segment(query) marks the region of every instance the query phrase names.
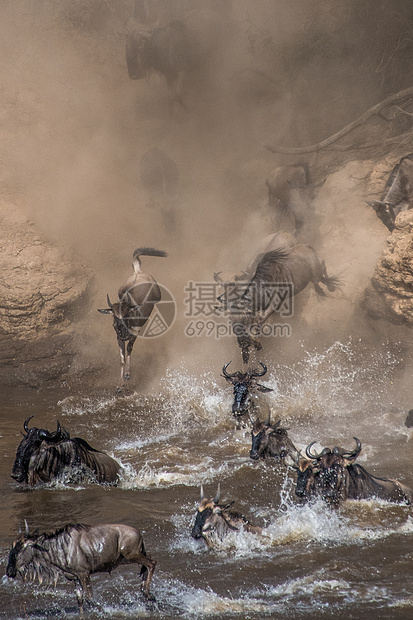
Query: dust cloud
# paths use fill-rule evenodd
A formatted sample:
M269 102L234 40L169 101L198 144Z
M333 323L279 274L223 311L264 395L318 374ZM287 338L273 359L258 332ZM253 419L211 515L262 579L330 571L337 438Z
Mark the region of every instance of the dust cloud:
M148 245L168 252L168 258L143 258L143 267L175 296L179 315L173 328L162 338L137 342L132 359L132 379L144 370L135 385L182 363L200 371L206 367L218 372L229 359L241 364L235 338L185 337L185 288L189 281L211 283L214 271L236 272L245 268L264 237L274 232L268 211L265 178L276 165L296 163L295 157L270 154L262 145L269 142L296 147L326 138L389 94L411 84L410 2L341 1L271 0L159 0L147 1L5 0L0 5L3 32L0 46L3 58L1 70L2 112L1 176L3 191L21 205L42 235L75 255L94 274L94 300L83 321L85 356L106 361L117 375L117 349L111 321L95 312L106 305L106 292L114 299L118 288L130 274L133 249ZM345 188L348 177L338 172L321 188L316 205L322 221L318 250L332 272L344 272L345 292L321 303L307 292L294 343L280 343L280 350L297 352L298 340L313 333L313 344L358 332L350 322L355 300L367 283L386 238L386 230L365 207L362 183ZM147 28L162 27L172 19L183 20L195 35L202 61L187 77L183 89L184 107L171 103L171 95L162 76L130 81L125 58L125 36L128 20L144 14ZM165 151L177 164L180 173L172 223L142 184L139 173L142 155L153 147ZM355 152L331 152L306 158L315 183L353 159ZM367 178L374 163L370 160L359 175L356 163L351 178ZM264 344L266 363L279 355Z

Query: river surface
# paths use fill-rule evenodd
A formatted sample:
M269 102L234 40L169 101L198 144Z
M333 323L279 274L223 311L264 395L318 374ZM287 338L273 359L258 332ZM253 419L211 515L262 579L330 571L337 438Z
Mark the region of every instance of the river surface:
M216 372L196 374L184 367L169 370L150 394L134 392L117 399L112 390L72 393L11 390L2 393L0 478L1 492L0 519L1 571L4 575L11 543L26 518L31 530L52 531L68 523L125 523L143 530L147 551L158 561L151 588L157 602L146 604L140 593L139 566L121 566L109 574L93 575L92 583L99 608L88 613L88 618L116 618L319 619L413 619L413 508L379 501L350 501L335 511L320 503L301 507L294 499L294 473L268 462L256 462L249 459L250 431L236 429L231 416L232 390ZM298 448L317 440L316 448L337 445L353 449L355 434L364 446L358 461L375 475L394 477L412 486L412 430L405 427L406 409L397 402L399 364L396 352L365 350L359 344L338 342L321 352L305 353L296 365L270 368L263 383L275 389L268 396L274 421L280 417ZM34 414L30 424L54 431L57 418L72 436L79 436L118 459L125 468L118 487L54 484L31 490L14 482L10 475L24 420ZM4 579L0 583L0 618L78 618L74 585L61 578L55 587ZM264 527L263 535L232 533L217 550L208 550L203 542L192 540L190 533L198 505L201 482L207 494L213 497L220 482L223 500L235 501L234 508L245 514L250 521Z

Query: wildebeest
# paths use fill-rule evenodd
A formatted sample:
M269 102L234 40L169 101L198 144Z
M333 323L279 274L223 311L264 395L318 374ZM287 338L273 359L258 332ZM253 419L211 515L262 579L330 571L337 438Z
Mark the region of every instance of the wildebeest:
M273 222L276 229L282 228L285 223L287 218L292 217L294 221L295 231L298 234L306 223L311 221L314 217L314 210L312 206L312 201L314 198L314 187L309 183L307 166L302 164L297 165L277 166L269 175L266 181L268 189L268 204L272 212Z
M156 148L152 148L145 152L140 161L140 176L142 184L149 192L163 196L173 196L176 194L179 178L179 171L176 162L164 151Z
M413 207L413 152L401 158L394 167L386 183L384 192L380 201L367 202L373 207L377 215L390 231L394 231L396 217L400 212L408 210Z
M160 212L163 223L168 230L174 229L175 223L176 212L178 204L177 191L179 177L179 172L177 164L166 152L156 148L152 148L145 152L140 161L140 177L143 186L148 193L149 200L146 206L154 208Z
M267 236L255 247L253 256L246 268L236 279L241 279L246 276L251 277L254 275L257 265L266 253L276 250L288 251L292 248L297 245L297 241L293 234L284 231L280 231Z
M248 363L251 348L262 350L260 339L263 324L276 312L283 315L291 316L291 298L301 292L309 283L313 284L317 295L326 296L325 291L321 288L320 283L326 286L331 293L341 285L341 279L337 276L328 276L324 260L319 259L314 249L308 245L298 245L288 249L275 250L265 253L259 262L252 278L246 283L239 282L226 283L218 278L218 273L214 276L217 281L224 286L224 292L218 299L222 304L217 309L228 313L239 345L241 349L244 363Z
M269 417L266 422L262 422L257 418L253 425L251 434L252 438L252 443L250 453L250 458L256 460L268 458L272 458L277 462L284 464L287 458L291 459L293 464L298 461L299 452L296 448L291 440L288 436L287 429L280 427L281 421L277 421L275 424L271 424Z
M409 411L405 421L405 425L409 428L413 427L413 409Z
M52 533L30 534L26 523L26 532L18 535L9 554L6 573L9 578L15 578L19 573L24 580L54 581L55 585L60 574L81 586L77 593L80 614L83 618L84 602L93 603L93 596L90 575L101 572L110 572L121 564L130 564L134 563L142 565L141 571L143 591L146 597L150 597L150 584L156 564L146 553L141 532L130 526L121 524L101 524L93 526L82 524L70 524Z
M126 43L126 56L129 79L147 78L153 73L159 73L164 77L167 85L173 96L173 100L185 107L182 95L183 84L186 76L196 63L196 47L192 36L185 23L175 20L164 27L156 28L149 30L143 28L136 22L129 22Z
M115 484L118 480L121 467L115 460L106 454L93 448L84 440L77 437L71 438L68 432L57 421L57 430L53 432L34 427L29 428L28 424L33 415L24 421L24 428L25 434L18 447L11 475L17 482L32 485L49 482L67 472L75 479L87 473L99 483Z
M363 499L376 498L396 503L413 504L413 491L405 485L394 479L379 478L369 474L360 464L353 464L359 455L362 447L360 440L355 437L356 449L348 451L339 447L325 448L318 454L311 451L314 441L306 447L306 453L307 459L300 459L297 469L297 480L295 493L301 500L306 501L319 497L328 504L336 507L343 501L350 499L359 500Z
M233 385L234 400L232 407L232 413L239 423L245 414L252 420L253 411L258 407L258 403L254 402L255 391L266 393L274 390L257 382L257 378L264 376L267 372L267 368L261 361L262 371L255 371L250 369L243 373L239 371L232 373L228 373L227 369L231 362L223 366L222 372L225 379Z
M124 382L130 378L130 359L134 343L142 328L148 320L154 307L161 300L161 291L158 284L152 276L141 271L141 264L140 255L166 257L166 252L147 247L142 247L135 250L133 254L133 265L134 273L118 291L118 302L111 304L108 294L107 299L109 308L99 309L101 313L113 315L113 326L116 334L120 352L121 366L121 379L117 391L121 392L124 386Z
M261 533L263 528L251 525L247 519L242 515L230 510L234 502L224 505L219 504L220 498L220 485L214 498L207 498L204 494L203 488L201 484L201 501L196 516L194 525L191 532L191 536L197 540L203 538L209 548L214 547L218 542L223 540L228 533L238 531L245 531L253 533Z

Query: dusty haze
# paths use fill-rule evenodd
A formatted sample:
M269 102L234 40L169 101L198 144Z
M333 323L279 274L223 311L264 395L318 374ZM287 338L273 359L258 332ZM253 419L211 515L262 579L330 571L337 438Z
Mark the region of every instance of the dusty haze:
M182 318L184 289L189 280L210 282L215 271L232 272L245 268L262 238L273 232L267 208L266 177L275 165L297 162L295 158L272 154L261 146L265 141L295 147L324 139L391 93L411 85L409 26L412 10L407 2L382 2L370 19L375 2L265 0L226 2L151 2L152 24L161 27L172 17L183 19L196 34L205 60L197 72L187 78L183 96L188 107L170 110L168 89L160 76L134 81L128 78L125 57L126 21L135 15L133 1L5 0L1 3L2 39L1 93L3 97L0 153L2 192L18 203L45 237L74 252L95 273L95 305L83 319L84 354L94 360L106 358L110 366L107 381L116 381L118 354L110 319L95 312L106 305L106 292L114 299L119 286L131 272L131 254L137 246L151 246L168 251L169 258L144 258L143 266L174 294L180 314L173 329L164 338L136 343L132 364L132 387L140 387L149 376L162 376L167 366L187 365L193 368L219 370L230 358L240 365L241 359L234 339L185 338L186 319ZM388 171L384 169L377 185L371 184L373 168L386 152L327 153L305 159L316 182L333 172L317 196L316 209L321 218L321 238L316 248L331 272L342 272L346 285L342 292L321 303L308 291L303 298L303 321L295 326L290 344L280 343L280 350L297 352L300 337L314 345L360 333L351 317L357 300L366 285L386 239L386 230L365 204L366 192L379 191ZM141 157L150 147L164 150L177 162L180 172L175 227L171 230L140 183L139 168ZM388 326L369 325L363 332L371 343L404 337L404 332ZM263 361L278 360L278 351L264 343ZM367 160L361 166L350 162L360 158ZM345 173L339 169L350 161Z

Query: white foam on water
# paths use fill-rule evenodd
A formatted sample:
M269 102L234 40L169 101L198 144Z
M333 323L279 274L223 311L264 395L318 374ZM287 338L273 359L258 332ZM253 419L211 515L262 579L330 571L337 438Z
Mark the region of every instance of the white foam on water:
M224 476L228 473L228 463L223 463L220 465L214 463L213 459L206 459L204 457L197 468L193 463L189 464L185 467L178 463L175 468L155 467L146 461L138 471L133 467L127 464L121 477L120 486L125 489L142 489L154 487L160 488L164 488L176 485L194 486L198 487L203 483L208 483L219 477Z
M243 596L220 595L208 588L203 589L189 586L180 582L166 581L160 584L159 593L159 599L167 600L170 605L176 608L183 617L222 617L234 615L245 617L249 614L269 614L271 611L271 606L264 600L260 600L251 596L248 592Z

